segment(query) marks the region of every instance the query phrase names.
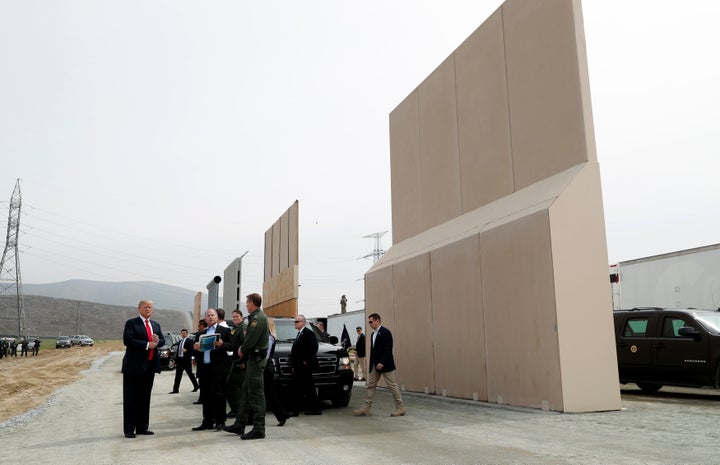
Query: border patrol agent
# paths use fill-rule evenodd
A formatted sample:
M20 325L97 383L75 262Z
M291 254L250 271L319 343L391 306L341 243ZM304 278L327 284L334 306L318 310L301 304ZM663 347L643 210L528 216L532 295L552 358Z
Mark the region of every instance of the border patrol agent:
M238 434L244 440L265 438L265 419L266 407L263 382L264 372L267 361L267 354L269 334L267 317L260 307L262 303L262 298L257 292L246 296L246 307L248 311L248 323L244 341L238 352L240 358L246 360L245 376L235 423L224 430ZM252 430L244 434L244 428L252 417Z

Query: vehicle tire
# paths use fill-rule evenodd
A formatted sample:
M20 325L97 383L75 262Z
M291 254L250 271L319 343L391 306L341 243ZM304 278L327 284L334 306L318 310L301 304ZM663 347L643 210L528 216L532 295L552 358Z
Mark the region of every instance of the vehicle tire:
M660 389L661 389L663 385L655 383L649 382L636 382L637 385L643 392L648 393L652 393L656 392Z
M168 370L172 370L176 368L176 364L174 359L169 359L168 362L167 368Z
M347 407L351 399L351 389L346 392L341 392L331 398L331 404L335 407Z

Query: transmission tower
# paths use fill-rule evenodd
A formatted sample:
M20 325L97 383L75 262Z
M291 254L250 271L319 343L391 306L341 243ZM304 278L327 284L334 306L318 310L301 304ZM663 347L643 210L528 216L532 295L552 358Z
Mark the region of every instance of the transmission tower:
M19 260L18 240L20 228L21 206L22 203L20 185L20 179L18 179L10 199L6 241L5 247L0 262L0 296L14 296L17 307L18 334L27 337L25 325L25 317L23 301L22 285ZM7 316L5 319L15 319Z
M374 250L370 253L362 257L363 259L373 257L373 263L377 262L384 253L384 251L381 246L381 237L389 231L382 231L384 232L379 232L368 235L362 238L370 238L374 239Z

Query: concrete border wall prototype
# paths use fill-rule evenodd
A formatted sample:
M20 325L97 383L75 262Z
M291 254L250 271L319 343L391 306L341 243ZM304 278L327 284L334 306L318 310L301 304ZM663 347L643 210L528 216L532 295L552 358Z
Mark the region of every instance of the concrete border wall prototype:
M508 0L390 113L393 247L365 274L366 313L378 312L394 333L398 380L406 390L557 411L578 412L620 409L620 399L607 268L607 254L599 169L596 158L580 0Z
M271 316L294 316L298 315L299 261L298 245L299 203L297 199L282 216L265 233L263 302L264 311Z

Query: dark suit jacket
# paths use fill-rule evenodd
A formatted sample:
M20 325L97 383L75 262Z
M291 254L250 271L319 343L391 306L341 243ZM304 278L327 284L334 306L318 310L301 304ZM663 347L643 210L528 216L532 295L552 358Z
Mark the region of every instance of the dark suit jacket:
M123 341L126 349L122 365L122 373L129 374L141 374L147 372L149 363L153 365L149 368L160 374L159 354L158 347L164 346L164 339L160 325L156 322L150 319L150 324L154 334L159 335L159 341L157 346L154 350L153 358L150 362L148 359L149 352L146 348L148 343L147 331L145 326L144 319L139 316L134 318L127 320L125 326L123 334Z
M183 347L187 352L184 352L182 357L178 357L177 351L181 349L176 347L175 360L177 365L183 364L184 365L191 363L192 358L194 350L193 348L194 342L188 335L185 340ZM182 340L179 342L182 343Z
M393 342L392 333L387 328L380 326L375 335L375 342L371 349L370 360L370 371L375 370L378 363L383 364L382 372L389 372L396 369L392 351L393 347Z
M294 341L291 352L292 363L293 367L301 367L304 365L308 366L313 369L317 368L318 364L317 358L318 344L317 339L313 331L306 326L303 329L299 337Z
M229 373L231 363L231 359L226 353L233 350L231 339L231 329L217 325L215 330L215 334L220 334L220 338L223 342L222 347L213 348L210 352L210 364L206 366L203 362L204 358L204 352L200 351L195 351L195 359L198 367L202 370L209 369L212 374L220 375ZM199 333L198 337L195 342L199 342L200 336L207 333L207 328Z
M356 355L359 357L364 358L366 355L366 341L365 334L361 333L358 337L356 344Z

